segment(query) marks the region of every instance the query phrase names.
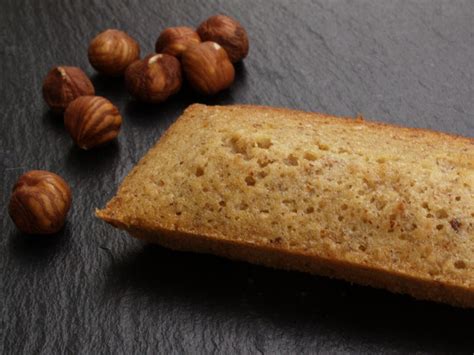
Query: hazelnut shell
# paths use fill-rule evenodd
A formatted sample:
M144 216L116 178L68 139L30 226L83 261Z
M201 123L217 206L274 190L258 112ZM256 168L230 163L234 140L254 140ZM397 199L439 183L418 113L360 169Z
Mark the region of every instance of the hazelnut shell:
M199 44L201 41L199 36L193 28L187 27L171 27L162 31L155 44L155 49L157 53L163 53L171 55L176 57L180 57L183 52L192 45Z
M82 149L86 150L106 143L114 139L118 136L122 122L122 118L116 106L112 104L109 100L99 96L82 96L73 101L65 111L64 120L65 127L76 144Z
M125 75L125 84L131 96L140 101L151 103L157 103L165 101L168 97L176 93L180 90L182 83L181 63L175 57L165 54L154 54L146 57L142 60L135 62L127 68Z
M209 18L198 26L197 32L202 41L212 41L221 45L226 51L232 63L236 63L244 58L248 55L249 47L249 42L247 33L243 26L238 21L231 17L224 15L216 15Z
M111 76L118 76L123 75L126 69L130 64L139 59L140 55L140 48L138 42L134 40L131 36L122 31L113 29L109 29L97 35L91 42L88 49L88 55L89 61L94 68L100 73Z
M214 42L204 42L198 45L193 46L184 52L182 58L183 69L187 79L193 89L203 94L212 95L227 88L233 83L235 75L234 67L230 61L226 52L221 46Z
M79 67L65 66L59 66L50 70L43 82L42 91L44 99L50 108L55 112L62 113L69 104L71 102L78 97L86 95L95 95L95 90L93 84L84 72Z
M50 234L58 232L63 226L70 208L72 199L71 191L67 183L59 176L51 172L39 170L33 170L24 174L19 178L14 186L9 205L9 214L17 227L22 232L28 234Z

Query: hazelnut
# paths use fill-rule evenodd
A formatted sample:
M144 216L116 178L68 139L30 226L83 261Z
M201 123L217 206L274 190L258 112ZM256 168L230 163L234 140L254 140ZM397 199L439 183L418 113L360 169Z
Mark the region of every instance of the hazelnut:
M247 33L246 31L238 21L228 16L222 15L216 15L209 18L198 26L197 32L202 41L211 41L216 42L222 46L226 51L231 62L235 63L241 60L247 56L249 49L249 43Z
M159 37L156 42L155 49L157 53L165 53L173 56L180 57L182 53L191 45L199 44L201 41L198 35L192 28L186 27L170 27L161 32Z
M170 96L176 93L180 90L182 83L181 65L175 57L165 54L156 54L147 56L143 60L137 61L130 65L125 74L125 84L130 94L136 99L140 101L152 103L158 103L164 101Z
M67 108L65 112L64 119L65 126L75 143L81 148L86 150L103 144L112 140L118 136L122 121L122 118L117 108L108 100L99 96L82 96L73 101Z
M235 73L234 68L228 57L226 51L218 44L214 42L205 42L191 47L183 53L182 60L183 69L190 84L195 90L201 93L211 95L229 87L234 80Z
M130 64L139 59L140 53L140 48L137 42L125 32L113 29L109 29L96 36L91 42L88 49L88 57L92 66L100 73L111 76L117 76L122 75Z
M9 213L14 223L21 232L29 234L50 234L58 232L63 226L65 222L67 214L70 208L72 198L70 189L67 183L59 176L51 172L38 170L33 170L26 173L19 178L14 186L9 205Z
M65 66L59 66L50 70L45 79L44 80L42 90L44 99L50 108L55 112L62 113L71 101L80 96L87 95L94 95L95 93L94 86L85 73L79 67Z

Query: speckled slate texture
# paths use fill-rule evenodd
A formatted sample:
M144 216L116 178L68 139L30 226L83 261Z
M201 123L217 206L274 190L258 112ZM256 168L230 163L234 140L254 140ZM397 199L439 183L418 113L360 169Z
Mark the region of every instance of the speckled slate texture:
M179 253L143 244L93 218L93 208L104 205L128 171L191 102L224 104L249 103L280 106L352 116L358 115L414 127L425 127L474 137L474 2L467 0L432 0L208 1L111 0L53 1L0 0L0 166L1 170L0 309L0 353L82 354L263 353L349 353L474 352L474 311L457 309L341 282L297 273L273 270L209 256ZM131 102L120 79L112 80L96 75L86 60L88 40L101 30L112 27L127 31L140 42L143 54L153 51L155 38L163 27L182 24L194 26L216 11L232 14L244 24L250 35L251 47L248 59L237 67L237 80L231 89L211 99L198 97L186 89L170 101L154 107ZM50 114L41 97L41 82L48 69L55 64L79 65L90 74L99 94L110 98L124 114L123 132L116 143L85 153L73 147L60 119ZM49 169L63 176L73 186L74 202L67 226L57 238L34 241L17 233L6 212L11 186L21 173L31 169Z

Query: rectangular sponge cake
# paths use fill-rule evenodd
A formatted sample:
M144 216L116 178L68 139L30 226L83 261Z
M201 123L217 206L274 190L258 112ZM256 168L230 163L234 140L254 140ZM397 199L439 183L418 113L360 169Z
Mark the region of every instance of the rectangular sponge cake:
M474 140L426 130L405 128L353 119L260 106L208 106L196 104L189 107L128 175L113 198L104 209L96 211L98 217L138 238L174 249L208 253L278 268L297 270L346 280L463 307L474 307Z

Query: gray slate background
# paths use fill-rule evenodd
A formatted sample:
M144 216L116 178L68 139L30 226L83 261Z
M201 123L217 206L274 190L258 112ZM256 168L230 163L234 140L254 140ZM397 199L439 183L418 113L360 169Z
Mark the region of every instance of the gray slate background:
M250 103L280 106L352 116L361 114L368 118L415 127L425 127L474 137L474 3L470 1L428 0L212 1L118 1L0 0L0 145L2 237L0 241L0 353L126 353L339 353L474 352L474 313L376 290L298 273L278 271L208 256L174 252L140 243L93 218L93 208L104 205L128 171L190 103L198 101L215 104ZM131 102L120 81L97 76L87 62L87 42L97 33L111 26L127 31L141 43L143 55L153 50L156 37L164 27L183 24L193 26L218 11L238 17L250 33L250 57L237 67L238 78L232 88L211 99L198 97L186 89L170 101L156 107ZM98 94L110 98L120 109L125 119L119 142L85 153L73 147L60 119L51 115L41 99L41 81L51 66L60 64L78 65L91 75ZM11 187L20 174L31 169L48 169L61 175L73 186L74 202L66 228L58 238L36 241L17 233L6 212Z

